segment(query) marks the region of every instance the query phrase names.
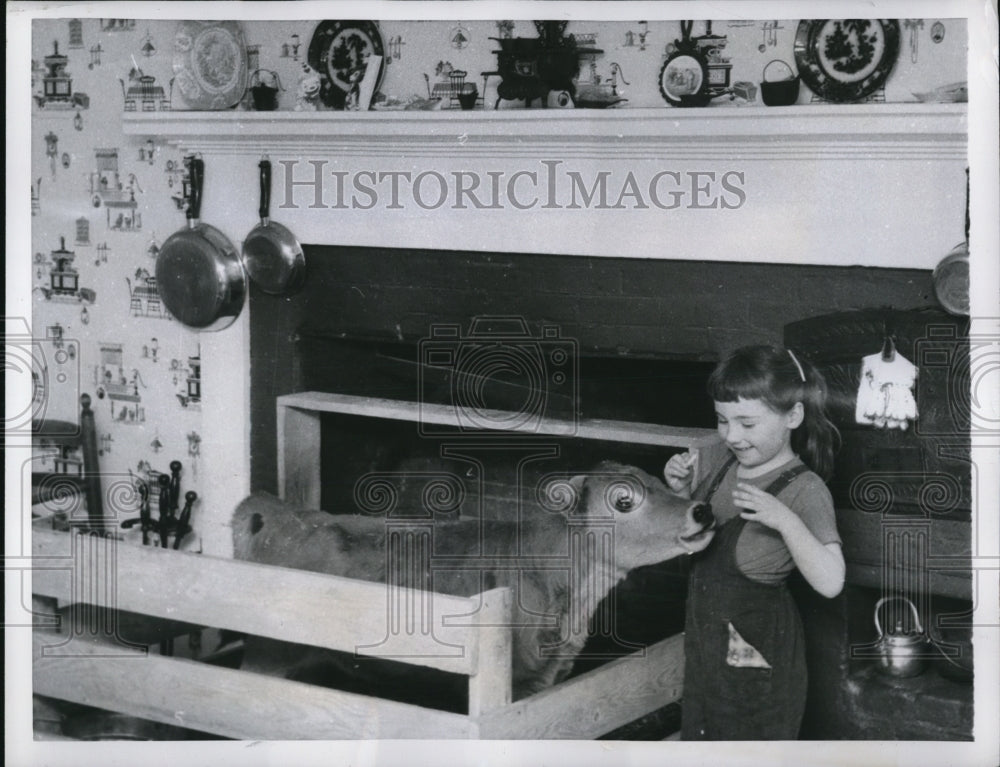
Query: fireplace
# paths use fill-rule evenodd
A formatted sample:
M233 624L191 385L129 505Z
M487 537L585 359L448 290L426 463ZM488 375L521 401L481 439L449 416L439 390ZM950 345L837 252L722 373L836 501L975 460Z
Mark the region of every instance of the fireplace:
M845 595L828 602L799 591L812 637L818 690L810 707L812 735L835 738L822 711L834 704L847 713L837 723L846 733L853 725L849 718L869 697L852 702L848 692L860 684L886 687L879 678L869 679L871 663L850 658L849 645L869 638L871 610L881 588L880 538L870 516L851 511L849 472L856 472L860 432L850 430L841 405L852 396L843 373L890 325L901 350L917 344L920 328L947 323L960 335L965 331L936 310L908 312L871 310L875 297L903 308L926 306L927 275L917 270L788 266L768 264L717 264L510 253L306 245L309 279L300 295L278 298L251 290L252 483L255 489L276 491L274 401L278 395L309 390L452 405L454 366L433 364L428 352L458 345L476 334L499 333L508 340L520 334L576 355L575 388L552 388L546 414L712 428L715 414L705 394L705 381L715 362L729 349L744 343L788 341L822 366L832 379L838 418L848 446L835 487L852 582ZM354 508L354 481L372 471L420 473L432 467L461 474L483 454L442 459L442 446L460 444L467 434L421 434L412 424L330 414L323 417L321 506L330 511ZM677 560L635 572L615 594L614 631L595 638L577 665L582 671L612 656L682 630L686 564ZM568 439L535 441L557 445L555 464L585 466L607 457L631 463L657 476L670 452L662 448ZM514 485L534 475L518 475L516 465L526 447L522 442L515 451L491 451L484 499L468 498L466 510L487 509L499 516L516 513ZM967 687L933 672L937 687L926 698L954 718L952 730L914 730L928 737L951 737L968 710ZM500 373L480 390L492 408L516 410L526 401L524 383ZM961 501L934 524L934 539L961 542L968 529L968 504ZM945 575L935 581L934 609L965 603L965 581ZM875 448L890 456L912 456L912 438L882 434ZM934 407L932 386L920 406L940 425L945 413ZM904 483L902 513L913 510L916 491ZM851 333L848 320L865 323L866 333ZM968 499L968 475L959 484L959 499ZM850 737L879 737L858 725ZM936 448L928 448L924 460L939 461ZM829 341L838 337L860 346L851 348ZM737 298L752 291L752 302Z

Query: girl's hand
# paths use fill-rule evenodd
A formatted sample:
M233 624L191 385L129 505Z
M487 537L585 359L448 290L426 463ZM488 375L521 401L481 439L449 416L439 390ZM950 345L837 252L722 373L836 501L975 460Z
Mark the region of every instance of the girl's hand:
M664 468L664 478L672 492L686 498L690 497L695 466L697 459L697 452L688 452L676 454L669 459Z
M736 506L746 509L740 514L741 518L758 522L783 534L790 519L797 519L796 515L784 504L778 501L776 497L748 483L738 482L737 489L733 491L733 500Z

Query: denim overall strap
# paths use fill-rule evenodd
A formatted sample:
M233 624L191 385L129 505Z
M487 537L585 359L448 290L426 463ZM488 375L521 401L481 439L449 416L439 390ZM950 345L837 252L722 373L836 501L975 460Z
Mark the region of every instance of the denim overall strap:
M772 481L763 491L775 497L786 488L797 477L809 470L805 464L800 463L784 472Z
M707 503L710 502L712 497L718 489L731 467L735 464L737 460L735 456L730 455L723 465L718 471L708 485L703 497L699 499Z

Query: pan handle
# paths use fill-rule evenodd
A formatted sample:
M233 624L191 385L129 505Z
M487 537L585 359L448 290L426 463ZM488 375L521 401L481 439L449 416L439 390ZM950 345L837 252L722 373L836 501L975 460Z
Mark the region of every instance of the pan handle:
M199 157L193 155L188 158L189 164L190 188L190 198L187 213L187 217L189 225L193 226L197 224L200 218L200 213L204 175L204 161Z
M265 156L259 163L260 200L259 215L262 222L266 222L269 217L269 211L272 179L271 178L272 168L270 160Z
M194 155L188 155L184 159L187 174L185 194L184 198L185 204L185 215L189 225L193 227L196 216L194 211L195 197L194 187L196 174L194 168L195 159Z

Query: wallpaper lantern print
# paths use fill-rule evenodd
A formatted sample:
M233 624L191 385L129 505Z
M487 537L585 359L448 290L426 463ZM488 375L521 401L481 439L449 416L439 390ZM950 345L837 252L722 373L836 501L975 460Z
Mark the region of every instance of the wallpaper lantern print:
M90 224L88 219L84 217L81 217L76 220L76 239L75 244L78 246L90 246Z
M79 19L72 19L68 22L69 30L69 49L82 49L84 46L82 31L82 21Z
M89 70L93 70L97 66L101 66L101 55L104 51L104 50L99 42L98 43L90 47L89 51L91 59L88 65Z

